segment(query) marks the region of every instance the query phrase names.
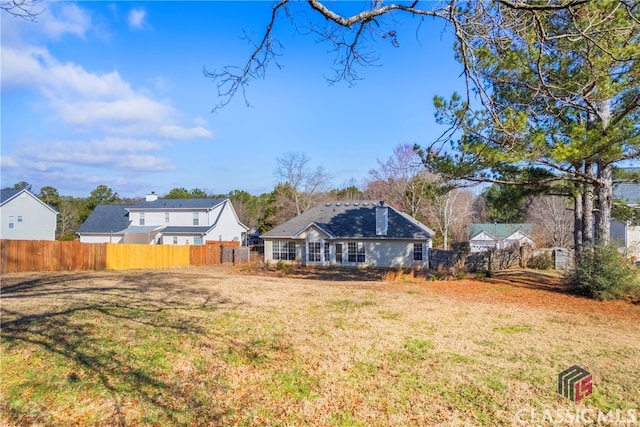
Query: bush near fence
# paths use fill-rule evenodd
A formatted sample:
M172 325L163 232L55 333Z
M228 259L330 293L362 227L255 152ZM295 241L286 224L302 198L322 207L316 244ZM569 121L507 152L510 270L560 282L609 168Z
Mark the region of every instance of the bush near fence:
M235 263L249 262L249 248L239 246L238 242L215 241L195 246L123 244L105 243L83 243L76 241L0 240L0 270L2 274L19 272L38 271L103 270L108 269L118 270L156 268L168 268L193 265L216 265L224 262Z

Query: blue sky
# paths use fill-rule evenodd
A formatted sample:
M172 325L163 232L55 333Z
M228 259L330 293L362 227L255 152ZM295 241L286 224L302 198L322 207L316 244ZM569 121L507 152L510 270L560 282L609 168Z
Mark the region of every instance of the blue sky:
M380 54L379 66L357 69L362 79L353 87L345 83L327 84L334 58L329 44L318 42L318 36L300 34L286 18L279 20L276 35L283 45L280 67L269 68L265 79L252 82L247 91L250 108L240 96L218 112L211 112L218 102L216 84L203 76L203 68L216 71L227 65L243 65L253 49L242 37L244 33L259 38L270 16L271 2L47 2L36 24L2 14L1 187L10 186L22 180L31 183L36 191L46 184L57 188L61 194L84 197L97 186L104 183L122 196L135 197L154 191L162 195L174 187L199 188L217 194L239 189L258 194L271 191L276 183L273 173L277 158L288 152L303 151L311 160L311 167L322 166L334 176L330 186L338 189L353 182L360 186L379 160L386 160L398 144L428 144L444 130L433 118L433 97L464 89L460 66L453 58L452 39L442 22L428 20L419 27L416 20L399 18L396 28L401 47L394 47L385 39L371 46ZM362 3L348 2L339 6L358 9Z

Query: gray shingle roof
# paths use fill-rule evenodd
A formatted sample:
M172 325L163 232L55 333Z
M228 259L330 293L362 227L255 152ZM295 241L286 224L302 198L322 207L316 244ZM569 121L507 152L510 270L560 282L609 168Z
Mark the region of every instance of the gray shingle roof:
M424 225L407 215L399 212L388 205L388 231L386 236L376 236L376 202L360 202L335 202L318 205L296 217L276 227L261 236L265 238L291 238L313 223L325 231L339 238L367 238L390 239L428 239L432 237L434 232Z
M13 197L22 190L10 189L2 189L0 192L0 203L4 203L5 201L10 199Z
M153 201L145 201L131 206L131 208L136 210L143 209L205 209L212 208L224 202L227 198L211 198L189 199L164 199L160 198Z
M129 217L127 209L133 206L132 204L115 204L111 205L98 205L77 231L79 233L105 233L118 232L126 229L129 225Z

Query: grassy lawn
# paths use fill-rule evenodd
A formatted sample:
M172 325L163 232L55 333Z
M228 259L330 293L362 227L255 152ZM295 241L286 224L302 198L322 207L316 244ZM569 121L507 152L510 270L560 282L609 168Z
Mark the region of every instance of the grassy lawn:
M448 425L517 425L517 411L564 411L635 411L640 418L640 306L621 302L598 302L566 295L543 280L496 278L481 282L467 280L434 282L399 279L391 283L368 276L365 281L344 280L338 272L334 277L282 277L244 273L226 268L190 268L160 271L41 273L2 276L1 397L0 422L9 425L319 425L331 426ZM576 363L594 375L594 393L577 404L556 394L558 373Z

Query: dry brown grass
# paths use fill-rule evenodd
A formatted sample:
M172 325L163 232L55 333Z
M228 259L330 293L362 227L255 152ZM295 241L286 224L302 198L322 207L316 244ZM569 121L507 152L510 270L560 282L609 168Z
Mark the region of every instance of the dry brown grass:
M2 418L7 425L470 425L515 425L515 412L522 408L616 410L640 409L640 324L640 307L621 302L597 302L564 294L557 277L539 277L525 271L488 280L428 281L414 274L383 278L381 272L327 271L292 269L282 278L277 272L243 268L195 268L155 271L7 275L2 278ZM556 394L556 374L575 363L594 373L595 394L576 405Z

